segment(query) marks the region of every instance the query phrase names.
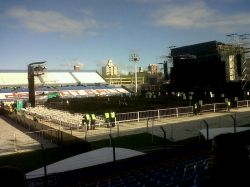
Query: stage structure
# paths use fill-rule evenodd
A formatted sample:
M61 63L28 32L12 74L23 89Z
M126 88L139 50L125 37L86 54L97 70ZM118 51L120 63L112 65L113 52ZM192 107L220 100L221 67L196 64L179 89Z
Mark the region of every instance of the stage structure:
M248 89L247 84L249 81L247 78L250 72L246 71L246 67L249 66L249 61L246 60L245 54L247 49L240 45L226 44L220 42L213 41L202 43L181 47L171 49L171 55L173 59L173 65L171 81L175 88L182 91L190 91L199 90L200 92L207 91L219 92L223 93L227 92L230 93L240 90L242 93L242 90Z
M35 78L33 77L38 76L44 75L46 70L47 70L45 65L46 61L41 61L43 62L35 62L28 65L28 80L29 96L29 102L31 105L31 107L35 107L36 104L35 99Z

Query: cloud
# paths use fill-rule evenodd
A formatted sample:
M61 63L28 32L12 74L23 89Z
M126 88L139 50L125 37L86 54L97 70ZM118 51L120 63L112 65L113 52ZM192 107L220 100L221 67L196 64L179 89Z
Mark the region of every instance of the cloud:
M51 11L28 10L28 9L22 7L18 7L16 8L12 8L7 11L7 15L11 18L16 20L21 26L32 31L43 33L59 33L63 35L80 35L98 27L98 23L97 22L94 18L88 17L82 20L78 20L67 17L60 13L59 12Z
M230 14L223 13L217 10L209 8L205 2L200 1L196 1L189 4L171 4L167 6L164 6L155 11L152 15L154 23L157 27L158 26L189 29L192 28L199 29L204 28L204 29L208 28L212 28L218 31L227 31L233 29L247 28L250 24L250 13L246 12L236 13L230 12Z

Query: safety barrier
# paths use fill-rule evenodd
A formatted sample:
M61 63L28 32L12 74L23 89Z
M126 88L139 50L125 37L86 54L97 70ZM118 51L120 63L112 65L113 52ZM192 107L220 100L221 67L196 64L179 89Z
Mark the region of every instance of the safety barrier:
M186 115L190 115L194 113L194 107L192 106L186 106L188 107L183 107L171 108L151 110L144 111L140 111L124 113L117 113L116 116L116 122L119 123L129 122L133 121L137 121L138 123L143 120L159 118L174 117L178 117ZM46 116L46 113L38 113L44 110L41 109L36 111L28 110L24 111L32 115L36 115L39 118L48 120L63 127L64 128L77 129L82 128L81 115L77 113L74 117L69 113L64 112L59 115L55 113L54 115ZM223 111L227 110L227 107L225 103L212 103L214 104L209 104L201 105L198 109L197 113L212 112L216 112ZM236 105L236 107L242 108L243 107L249 107L249 100L246 100L242 101L238 101ZM105 122L103 114L98 116L96 116L97 120L96 124L98 124L98 126L102 125L106 126L104 120ZM65 115L67 117L62 117Z
M140 122L141 120L157 118L168 117L177 117L185 115L189 115L194 113L194 109L193 106L189 106L185 107L172 108L162 109L152 110L122 113L117 113L116 116L116 121L120 123L125 122L132 121L136 121ZM199 113L210 112L216 112L223 111L227 110L227 106L226 103L215 103L211 104L207 104L200 106ZM236 107L242 108L243 107L249 107L250 100L245 100L243 101L238 101Z
M237 108L240 108L247 107L248 109L250 102L249 100L246 100L242 101L238 101L237 104Z

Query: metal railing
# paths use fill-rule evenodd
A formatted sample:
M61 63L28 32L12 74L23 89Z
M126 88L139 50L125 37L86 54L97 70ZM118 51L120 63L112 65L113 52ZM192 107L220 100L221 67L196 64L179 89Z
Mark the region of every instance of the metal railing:
M124 113L117 113L116 116L116 123L133 122L140 122L149 119L158 119L162 118L175 117L177 118L182 116L193 115L194 113L194 107L192 106L189 106L185 107L180 107L172 108L160 109L141 111L132 112ZM38 118L50 120L52 122L61 126L65 128L70 127L70 129L74 129L78 130L81 126L81 120L80 118L76 120L70 120L66 118L64 120L61 115L59 119L55 116L57 115L48 117L47 117L42 114L36 113L38 112L35 113ZM214 104L209 104L201 105L198 110L198 113L213 112L226 111L228 106L224 103L212 103ZM242 101L237 101L236 106L238 108L249 107L249 104L250 100L244 100ZM105 120L103 115L99 115L98 117L97 115L98 122L98 126L102 126L100 125L106 126ZM27 111L30 115L35 114L31 111Z
M185 107L169 108L164 109L160 109L143 111L132 112L124 113L117 113L116 116L116 121L120 123L131 121L137 121L139 122L146 119L173 117L177 117L181 116L190 115L194 113L194 109L193 106L189 106ZM226 104L224 103L215 103L213 104L206 104L201 106L199 112L200 113L208 112L212 112L225 111L226 109Z

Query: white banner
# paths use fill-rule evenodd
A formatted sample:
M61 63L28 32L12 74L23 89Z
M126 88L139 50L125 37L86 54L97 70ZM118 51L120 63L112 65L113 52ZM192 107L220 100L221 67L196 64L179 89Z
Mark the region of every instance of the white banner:
M84 97L99 96L118 95L122 94L126 94L130 93L126 90L122 88L115 88L111 89L110 88L106 89L93 89L75 90L62 90L58 91L61 97ZM7 100L24 99L28 99L28 92L11 92L9 93L0 93L0 100ZM44 95L50 92L55 92L53 91L36 91L36 96L43 95Z

